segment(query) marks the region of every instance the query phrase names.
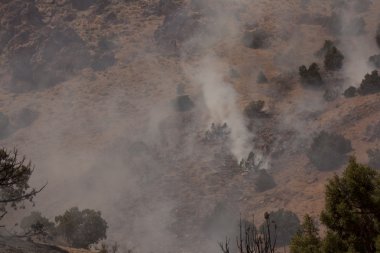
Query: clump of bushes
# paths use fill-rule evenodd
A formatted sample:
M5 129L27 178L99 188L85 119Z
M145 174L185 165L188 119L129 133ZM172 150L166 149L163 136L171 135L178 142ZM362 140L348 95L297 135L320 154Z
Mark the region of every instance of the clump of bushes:
M106 239L106 233L108 226L106 221L101 217L101 212L89 209L85 209L81 211L76 207L73 207L65 212L64 214L54 218L57 224L56 230L57 229L58 234L62 235L65 239L72 247L81 248L88 248L91 244L96 243L103 239Z
M257 49L267 48L269 45L269 35L266 31L261 29L257 29L257 30L245 32L243 39L243 42L245 46L250 48Z
M258 159L257 158L255 153L251 151L249 154L247 159L244 159L244 158L240 161L239 166L242 170L247 171L252 171L256 172L260 170L263 162Z
M380 77L377 70L373 70L371 74L366 74L360 85L360 87L356 89L355 87L349 87L344 93L345 97L352 97L357 95L363 95L361 96L373 94L380 92Z
M90 245L97 243L101 240L106 239L106 233L108 226L106 221L101 216L101 212L90 209L79 210L76 206L66 211L63 215L55 217L55 223L42 216L40 212L33 212L28 216L23 218L19 226L24 230L26 236L33 237L37 236L39 240L43 236L50 241L58 241L62 238L69 246L77 248L89 248Z
M347 154L352 150L351 142L342 135L333 133L329 133L325 131L321 131L314 139L307 153L310 162L320 170L325 171L334 169L341 165L347 158Z
M276 225L277 229L277 237L276 244L281 247L284 246L289 245L290 242L292 238L300 228L300 221L297 215L293 212L288 210L280 209L279 210L271 212L269 214L272 220ZM260 225L260 229L263 229L265 224ZM274 233L270 235L274 238Z
M367 151L368 159L369 157L368 166L375 169L380 169L380 149L376 148L377 149L371 149Z
M257 100L259 101L252 101L246 106L244 110L244 114L249 118L251 119L258 118L263 118L268 116L268 114L263 110L265 105L265 102L261 100Z
M189 95L179 95L174 102L174 106L177 111L183 112L191 110L194 106L194 102L191 99Z
M326 50L326 52L324 62L325 68L326 70L335 71L342 69L344 57L342 53L334 46L333 46Z
M254 180L254 187L257 192L263 192L271 189L277 186L272 176L264 169L258 170L257 175L257 176Z
M305 85L320 86L323 84L323 81L319 71L320 71L319 67L317 63L312 63L308 68L304 65L303 64L300 68L299 66L299 74L301 78L301 82Z

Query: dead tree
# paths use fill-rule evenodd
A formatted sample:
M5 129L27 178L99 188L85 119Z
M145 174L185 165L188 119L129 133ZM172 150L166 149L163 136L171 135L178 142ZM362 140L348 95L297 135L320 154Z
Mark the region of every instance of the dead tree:
M275 248L277 236L277 228L275 222L271 221L269 213L265 213L264 216L265 220L263 228L259 231L255 226L254 221L252 224L246 223L244 225L244 232L243 229L242 221L240 218L239 231L239 235L236 239L237 245L237 253L275 253ZM221 243L220 241L219 245L223 253L230 253L230 239L226 238L225 242Z

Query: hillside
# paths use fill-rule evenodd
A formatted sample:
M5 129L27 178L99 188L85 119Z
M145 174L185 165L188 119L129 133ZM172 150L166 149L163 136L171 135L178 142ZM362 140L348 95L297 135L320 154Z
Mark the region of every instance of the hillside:
M345 155L355 155L361 163L368 163L367 149L379 148L380 128L380 93L346 98L342 93L350 86L359 87L364 75L377 68L368 64L368 58L379 53L375 38L379 17L380 1L347 0L343 6L332 0L271 0L195 0L191 1L125 0L84 1L74 0L0 0L0 112L5 116L0 118L1 147L16 148L36 165L32 185L41 185L48 181L48 188L38 195L35 206L7 215L4 222L10 227L31 210L39 210L50 218L73 206L101 210L110 226L109 237L128 248L136 248L138 252L147 252L153 247L158 252L218 252L217 241L234 232L239 213L244 217L255 215L260 222L264 212L283 208L293 211L301 218L306 212L317 218L323 206L324 188L327 179L344 168L345 162L330 170L319 170L306 155L316 135L323 130L341 135L351 141L352 150ZM343 68L337 72L324 69L324 58L316 54L323 46L326 40L331 40L344 55ZM253 151L260 170L273 177L276 186L261 192L256 186L260 172L241 169L238 164ZM303 84L299 76L299 66L319 63L324 84L315 88ZM244 111L250 101L266 101L262 112L248 118ZM230 132L205 138L207 129L212 132L212 123L221 126L226 122ZM265 75L267 82L257 81L260 71Z

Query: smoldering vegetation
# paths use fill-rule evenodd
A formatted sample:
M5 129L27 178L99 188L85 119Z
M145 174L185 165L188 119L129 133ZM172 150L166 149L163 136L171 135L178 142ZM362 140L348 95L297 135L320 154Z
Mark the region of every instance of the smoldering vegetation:
M357 122L375 115L377 106L374 97L379 92L378 59L379 34L368 15L373 15L375 3L371 1L297 1L280 6L272 1L219 1L207 0L177 1L58 1L3 1L0 8L1 18L0 47L2 69L0 82L6 96L15 96L16 102L9 100L1 104L0 136L6 145L21 145L26 154L30 152L38 170L36 180L47 179L52 190L41 194L36 207L51 218L71 206L101 209L109 225L109 239L120 243L124 251L133 248L133 252L218 252L217 242L237 232L240 213L247 221L253 213L271 212L281 231L280 246L286 246L299 225L299 205L286 203L294 196L304 204L311 198L299 188L290 190L296 180L308 188L320 183L313 176L341 169L349 156L357 151L357 133L364 142L376 142L379 134L377 124L361 131L351 128ZM368 149L369 163L378 166L378 149ZM364 104L359 111L352 108L362 100ZM23 99L34 102L17 104ZM283 206L295 212L283 211Z

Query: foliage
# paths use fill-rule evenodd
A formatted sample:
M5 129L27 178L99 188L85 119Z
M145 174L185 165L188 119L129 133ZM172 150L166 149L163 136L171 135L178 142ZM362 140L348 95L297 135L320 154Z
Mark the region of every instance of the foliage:
M291 240L290 247L290 252L293 253L304 253L306 252L311 253L320 253L321 251L321 243L322 243L318 233L318 229L313 220L309 215L305 215L304 218L303 223L302 223L300 228L296 234Z
M270 216L272 220L276 223L277 229L277 238L276 245L280 246L284 246L288 245L292 238L300 228L300 221L297 215L289 210L279 209L279 210L272 212L269 213ZM265 227L265 223L261 225L260 229L264 229ZM272 234L272 239L274 236L274 234Z
M265 102L261 100L257 100L259 101L252 101L246 106L244 110L244 114L249 118L262 118L267 116L267 114L263 109L265 105Z
M332 71L336 71L341 69L343 65L344 56L343 55L335 46L332 46L332 47L328 49L325 55L324 64L326 69Z
M261 230L257 230L254 223L245 223L243 228L242 220L240 221L239 232L239 236L236 238L238 251L240 253L274 253L276 244L277 234L277 226L275 222L271 220L270 214L266 213L264 215L265 220L264 225ZM230 253L230 241L228 237L224 243L218 243L223 253Z
M20 223L20 228L21 228L27 233L32 232L30 231L35 232L36 227L40 226L42 231L47 234L52 235L54 234L55 226L55 224L45 217L44 218L40 212L33 211L31 214L23 218Z
M379 169L380 171L380 149L371 149L367 151L368 157L369 159L368 166L375 169Z
M7 213L6 209L8 205L15 209L24 207L23 203L26 201L33 202L33 199L37 193L39 193L46 185L38 189L32 188L29 185L29 180L33 170L32 166L30 162L26 163L25 158L19 159L17 150L9 151L4 149L0 149L0 210L1 214L0 219L4 217Z
M330 180L326 186L325 199L325 208L321 215L321 221L328 229L332 237L338 238L337 242L347 245L348 250L353 250L356 252L375 252L375 239L380 233L380 175L374 169L357 163L355 159L351 158L348 166L341 177L336 175Z
M101 240L106 238L106 233L108 226L106 221L101 217L101 213L98 211L87 209L80 211L77 207L73 207L65 212L63 215L55 217L55 220L57 224L57 232L64 237L69 244L73 247L84 248L88 248L92 244L99 242Z
M373 70L371 74L366 74L364 78L361 83L360 88L359 86L358 93L361 95L366 95L373 94L379 92L380 92L380 77L377 70Z
M342 135L322 131L314 138L307 155L310 161L320 170L330 170L336 168L344 162L346 158L346 154L352 150L351 144L350 140L345 139Z
M317 63L313 63L307 68L306 66L302 65L299 69L299 74L301 78L301 82L305 85L319 86L323 84L323 81L321 76L319 72L319 67Z

